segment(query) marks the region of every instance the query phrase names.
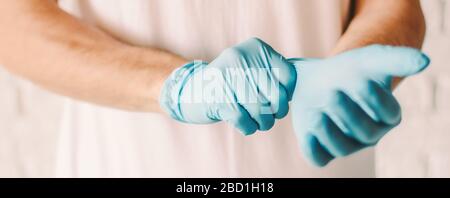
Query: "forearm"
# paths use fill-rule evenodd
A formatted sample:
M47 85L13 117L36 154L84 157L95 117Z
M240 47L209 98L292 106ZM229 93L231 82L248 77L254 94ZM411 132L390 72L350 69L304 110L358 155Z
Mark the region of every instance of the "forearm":
M55 92L71 97L103 105L135 111L159 111L158 101L160 90L164 81L173 69L185 62L183 58L161 50L135 47L124 44L95 28L82 23L78 20L59 9L54 1L30 0L16 0L14 1L2 1L0 8L0 44L0 64L4 66L10 71Z
M399 46L406 46L416 48L421 48L425 33L425 23L419 0L397 0L393 1L379 0L356 0L355 11L355 15L351 21L348 28L339 41L332 53L335 54L355 48L357 48L372 44L381 44Z

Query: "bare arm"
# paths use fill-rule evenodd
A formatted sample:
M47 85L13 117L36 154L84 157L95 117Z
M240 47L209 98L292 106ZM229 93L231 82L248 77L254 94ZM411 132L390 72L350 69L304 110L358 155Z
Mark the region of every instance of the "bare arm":
M381 44L403 46L407 46L417 48L421 48L425 33L425 22L419 0L397 0L393 1L379 0L355 0L355 15L351 21L347 30L342 37L333 51L334 54L351 49L373 44Z
M135 111L159 111L158 99L163 82L173 69L185 63L184 59L176 55L156 49L134 47L120 42L100 30L85 24L58 8L56 1L46 0L0 0L0 63L10 71L57 93L95 103Z
M406 46L416 48L421 48L425 34L425 22L424 18L419 0L355 0L355 15L350 23L348 28L332 52L332 55L355 48L361 47L372 44L382 44L398 46ZM399 83L401 79L395 79L393 84L394 88Z

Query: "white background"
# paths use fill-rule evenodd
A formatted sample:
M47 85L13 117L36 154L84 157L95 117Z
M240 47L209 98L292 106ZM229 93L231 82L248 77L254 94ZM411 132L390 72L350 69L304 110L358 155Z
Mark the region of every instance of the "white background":
M406 80L396 93L402 104L404 116L402 125L387 135L376 148L376 164L377 176L382 177L450 177L450 67L448 63L450 59L450 0L422 0L423 7L426 15L428 28L424 51L432 57L432 65L423 75ZM0 177L51 177L53 174L56 146L61 109L64 98L45 91L28 82L12 76L0 66Z

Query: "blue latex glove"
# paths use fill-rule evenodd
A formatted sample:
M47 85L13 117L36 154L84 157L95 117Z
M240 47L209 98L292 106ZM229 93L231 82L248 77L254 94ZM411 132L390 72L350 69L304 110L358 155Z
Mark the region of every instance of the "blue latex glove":
M221 121L227 121L247 135L253 134L257 130L268 130L274 125L275 119L283 118L288 112L288 103L291 99L295 87L296 77L295 67L271 47L262 41L254 38L233 47L225 50L214 60L210 63L199 61L195 61L187 64L173 72L171 76L166 81L161 96L161 105L174 119L188 123L206 124Z
M391 83L394 76L405 77L415 74L425 69L429 64L429 58L417 50L409 48L374 45L354 50L326 59L308 60L290 59L296 66L298 78L293 98L293 124L302 152L312 163L318 166L324 166L334 158L348 155L366 147L376 144L387 132L400 123L401 119L401 110L399 104L391 92Z

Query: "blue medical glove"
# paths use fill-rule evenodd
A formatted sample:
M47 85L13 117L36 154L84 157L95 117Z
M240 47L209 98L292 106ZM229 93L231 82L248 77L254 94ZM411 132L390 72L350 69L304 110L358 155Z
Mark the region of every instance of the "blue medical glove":
M413 75L425 69L429 64L429 59L419 51L411 48L372 45L367 47L349 51L331 58L318 60L290 59L296 66L298 78L293 98L293 124L302 152L312 163L318 166L324 166L334 158L348 155L366 147L374 145L390 130L401 122L401 110L398 102L392 94L391 85L393 77L405 77Z
M274 125L275 119L283 118L288 112L288 103L291 99L295 86L296 76L295 67L271 47L262 41L254 38L225 50L214 60L210 63L199 61L195 61L187 64L173 72L166 81L161 96L161 107L175 119L187 123L206 124L221 121L227 121L247 135L253 134L257 130L268 130Z

